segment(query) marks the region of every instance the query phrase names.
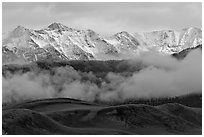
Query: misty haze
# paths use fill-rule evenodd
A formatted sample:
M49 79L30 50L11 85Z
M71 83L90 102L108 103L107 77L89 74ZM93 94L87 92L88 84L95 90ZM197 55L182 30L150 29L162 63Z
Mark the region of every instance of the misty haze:
M131 3L93 3L75 3L71 2L61 3L26 3L2 2L2 13L2 107L2 134L15 135L127 135L193 135L202 134L202 10L202 3L141 3L137 2Z

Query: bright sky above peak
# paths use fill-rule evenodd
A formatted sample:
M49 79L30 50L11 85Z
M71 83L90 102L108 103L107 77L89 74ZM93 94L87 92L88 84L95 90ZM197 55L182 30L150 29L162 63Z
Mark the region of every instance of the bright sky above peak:
M147 2L143 3L136 2L132 3L123 3L125 2L112 3L108 2L104 3L99 2L93 3L94 2L81 3L77 2L77 3L70 2L64 3L61 2L57 3L43 3L39 2L33 3L20 3L8 2L10 3L3 2L3 12L2 14L3 32L9 31L15 28L19 25L21 25L27 28L35 29L39 29L44 28L54 22L59 22L69 27L79 29L91 29L101 34L106 35L112 35L118 32L123 31L127 31L131 33L143 31L147 31L167 29L173 29L177 30L188 27L195 27L202 28L202 2L192 3L175 3L177 2L171 3L151 3Z

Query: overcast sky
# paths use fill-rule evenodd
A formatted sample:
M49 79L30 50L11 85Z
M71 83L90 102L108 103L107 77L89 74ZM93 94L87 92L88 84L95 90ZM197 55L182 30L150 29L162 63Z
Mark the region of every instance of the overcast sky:
M118 32L123 31L127 31L131 33L141 31L148 31L166 29L181 29L187 27L202 27L202 3L137 3L139 2L131 3L66 3L7 3L3 2L3 13L2 17L3 21L3 32L9 31L20 25L28 28L37 29L45 28L50 24L54 22L59 22L69 27L80 29L91 29L99 33L106 35L111 35Z

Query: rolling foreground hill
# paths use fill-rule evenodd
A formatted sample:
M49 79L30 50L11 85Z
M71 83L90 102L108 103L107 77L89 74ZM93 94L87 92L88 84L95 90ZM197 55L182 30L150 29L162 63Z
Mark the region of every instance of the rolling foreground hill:
M101 105L97 104L74 99L64 98L54 98L50 99L46 99L31 101L15 105L7 106L3 107L3 114L2 118L3 130L3 134L71 134L75 135L86 134L103 134L107 135L114 134L201 134L202 130L202 112L201 108L195 108L189 107L176 103L170 103L157 106L153 106L141 104L129 104L113 106L105 105Z

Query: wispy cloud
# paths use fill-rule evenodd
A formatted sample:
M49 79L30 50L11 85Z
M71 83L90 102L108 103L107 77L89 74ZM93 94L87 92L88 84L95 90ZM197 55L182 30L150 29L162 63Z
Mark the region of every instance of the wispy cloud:
M37 29L42 28L47 26L53 22L60 22L70 27L81 29L93 29L99 33L106 34L112 34L121 31L125 30L130 32L143 31L147 31L159 29L180 29L185 27L189 27L193 26L197 27L201 27L202 21L202 3L135 3L80 3L72 3L67 3L3 3L3 33L14 28L18 25L22 25L26 27Z

